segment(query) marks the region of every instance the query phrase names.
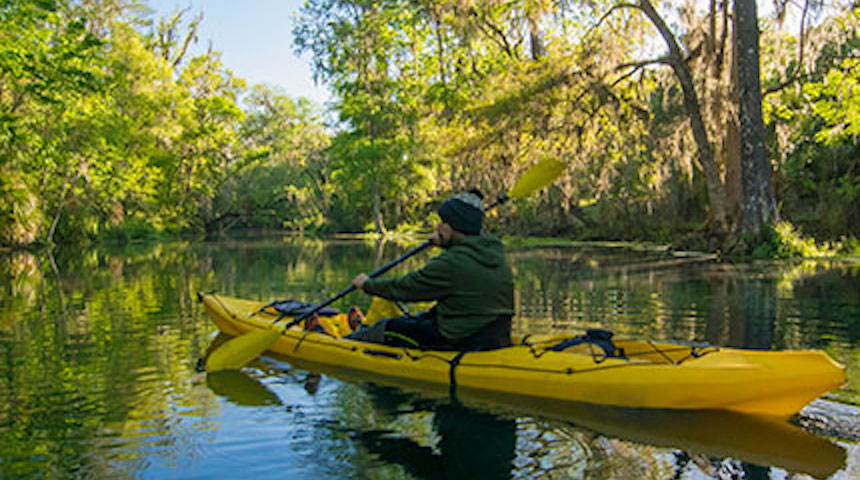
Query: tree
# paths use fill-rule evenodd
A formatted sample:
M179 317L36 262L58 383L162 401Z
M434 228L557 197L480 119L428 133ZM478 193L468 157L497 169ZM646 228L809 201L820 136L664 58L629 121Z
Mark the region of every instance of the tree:
M324 229L329 212L332 192L328 160L322 151L329 145L329 137L320 118L319 108L307 99L294 100L280 89L257 85L252 88L245 102L246 115L240 130L242 160L232 167L233 171L217 189L213 219L208 222L206 230L210 232L225 230L236 224L248 226L278 228L286 227L300 229L307 227Z
M405 2L394 0L379 2L363 1L319 0L306 3L294 32L298 51L312 51L315 75L330 84L336 96L335 107L339 113L342 130L332 141L332 177L348 211L369 211L374 230L381 233L386 232L383 199L398 198L397 187L406 187L407 191L417 191L423 182L414 182L410 185L398 185L398 179L414 177L419 172L422 159L414 154L417 150L413 126L419 119L414 90L408 79L413 70L408 67L416 39L403 34L404 30L416 31L414 13Z
M244 84L222 66L217 54L211 51L182 61L196 29L194 20L183 37L179 13L150 37L140 31L148 24L133 16L139 7L134 1L82 2L67 1L7 2L0 8L0 171L0 209L2 242L16 244L73 241L96 236L129 222L139 222L159 228L187 228L201 224L199 216L211 209L212 187L225 173L236 137L235 127L243 114L234 103ZM186 38L181 44L164 39Z
M736 50L738 57L738 76L740 91L739 119L742 149L741 156L743 189L741 233L757 237L777 220L776 204L770 182L772 173L765 143L765 136L762 112L762 95L759 64L759 40L757 8L755 0L734 0Z
M104 173L90 168L93 164L87 136L98 130L98 116L103 106L97 99L105 84L105 51L103 42L86 30L86 21L75 16L69 2L37 2L11 1L0 7L0 109L0 172L5 179L0 186L0 211L3 226L3 243L29 243L41 237L51 241L65 209L75 202L89 180Z

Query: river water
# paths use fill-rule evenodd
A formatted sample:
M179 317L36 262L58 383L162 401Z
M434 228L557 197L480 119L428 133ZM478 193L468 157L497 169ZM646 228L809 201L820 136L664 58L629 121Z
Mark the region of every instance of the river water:
M619 335L701 342L756 349L822 349L847 366L848 385L816 401L790 423L720 413L670 413L514 402L498 398L456 398L371 382L345 372L334 377L300 369L279 358L261 357L242 372L208 375L194 368L217 332L195 297L201 291L262 300L290 298L316 302L345 287L353 276L396 258L410 246L347 240L311 240L277 237L206 243L176 243L82 250L58 250L52 255L17 252L0 255L0 478L567 478L612 479L713 478L860 478L860 267L857 263L822 261L732 264L706 257L601 245L509 249L508 256L516 277L517 333L579 333L590 327L608 328ZM338 307L369 304L368 297L355 293ZM419 267L429 254L423 254L392 273Z

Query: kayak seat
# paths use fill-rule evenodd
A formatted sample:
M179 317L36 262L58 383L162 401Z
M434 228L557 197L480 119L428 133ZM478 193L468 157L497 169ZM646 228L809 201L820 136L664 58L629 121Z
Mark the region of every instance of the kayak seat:
M499 315L496 319L480 328L479 330L457 343L457 349L463 351L488 351L511 346L511 325L512 315Z
M600 361L606 358L616 358L627 359L624 349L616 346L612 341L613 332L601 329L588 329L585 335L581 335L569 338L547 349L551 351L561 352L571 347L582 344L588 344L598 346L603 352L603 357Z

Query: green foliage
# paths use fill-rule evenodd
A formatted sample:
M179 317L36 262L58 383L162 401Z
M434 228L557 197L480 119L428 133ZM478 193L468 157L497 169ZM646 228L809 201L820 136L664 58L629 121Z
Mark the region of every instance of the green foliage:
M167 239L165 235L151 224L137 220L129 220L119 225L113 226L104 231L99 238L111 244L125 245L133 243L144 243L153 241Z
M642 46L655 42L653 25L640 11L602 1L579 5L528 1L446 2L311 0L305 3L294 28L295 48L311 55L315 76L330 87L336 124L325 126L320 108L280 90L257 86L249 89L224 66L217 51L189 54L202 19L181 12L153 22L141 17L137 2L13 1L0 6L0 244L75 242L97 237L129 242L156 232L206 232L212 236L237 227L329 232L424 230L432 226L432 204L452 192L478 187L490 198L508 190L528 167L547 158L564 161L567 173L549 189L510 204L488 224L498 231L583 238L668 241L699 236L714 211L714 179L708 177L691 130L687 102L674 71L645 57ZM796 56L799 39L765 22L762 61L764 85L772 90L764 106L781 215L817 238L831 240L860 237L860 145L858 141L858 11L833 9L822 15L808 32L804 59ZM710 17L685 8L675 35L685 51L702 53L688 58L709 143L717 150L717 183L728 191L737 174L731 166L729 51L722 52L705 37ZM816 254L792 229L776 226L760 244L758 254L769 257Z
M860 45L858 30L860 23L860 13L854 8L828 19L817 30L820 36L813 70L793 88L786 88L770 98L765 110L773 130L771 150L777 153L778 163L777 187L785 216L808 232L813 232L817 237L834 241L845 235L854 236L860 235L860 187L857 173L860 168L860 142L858 142L856 113L860 107L856 93L859 68L851 57Z
M860 59L853 57L834 59L833 64L821 80L804 84L802 93L811 100L812 111L823 120L824 128L816 134L816 139L830 145L852 139L856 142L860 132ZM855 29L852 40L855 48L860 47L860 39ZM855 16L860 15L855 11Z
M860 257L860 238L854 237L843 237L839 243L838 241L839 249L839 253L846 256L855 257Z
M246 115L240 127L242 142L243 159L232 167L234 171L216 191L212 219L207 222L206 229L211 233L223 231L234 226L322 230L326 228L331 194L328 161L322 152L329 142L329 136L324 130L316 106L305 100L294 101L282 91L262 86L254 86L246 99Z
M781 221L766 230L754 245L752 251L752 257L760 259L812 258L831 257L836 254L836 250L833 246L828 244L818 245L813 238L805 236L789 222Z
M196 31L180 31L179 13L158 32L144 33L145 22L133 16L135 3L119 5L65 1L49 2L7 2L0 11L0 159L0 171L7 180L0 184L0 214L5 222L0 242L7 244L78 241L124 230L123 223L148 224L157 229L182 230L200 227L217 186L226 176L238 139L235 126L244 115L235 102L244 84L223 67L216 52L208 52L186 60L179 46L156 41L155 35L192 39Z
M57 224L57 211L71 204L92 185L105 179L105 172L88 159L106 145L98 139L104 125L99 117L108 109L98 98L105 92L106 76L104 43L87 30L85 20L77 16L69 4L58 2L15 2L6 3L0 11L0 125L0 173L9 180L0 185L0 209L10 224L4 233L4 243L26 243L47 236L49 240Z
M432 161L424 152L424 142L416 133L420 119L422 96L427 85L420 81L428 75L411 55L422 42L419 25L425 20L405 2L394 0L370 3L359 1L322 0L307 2L294 32L297 48L314 53L315 74L332 84L342 128L327 151L336 195L332 206L333 220L343 228L354 231L369 223L376 232L385 232L385 217L394 217L394 224L415 220L415 212L424 204L433 185Z

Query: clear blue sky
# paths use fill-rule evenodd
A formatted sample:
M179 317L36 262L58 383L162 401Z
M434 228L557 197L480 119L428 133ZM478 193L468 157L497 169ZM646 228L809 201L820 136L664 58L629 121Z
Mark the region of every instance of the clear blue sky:
M314 85L308 56L295 57L291 33L294 22L294 14L305 1L298 0L147 0L156 17L169 15L179 8L191 7L193 14L202 11L204 16L199 32L199 41L195 51L205 50L211 41L215 50L222 52L222 61L237 76L245 79L249 85L260 83L281 86L292 97L303 96L320 103L328 99L328 92L323 85Z

